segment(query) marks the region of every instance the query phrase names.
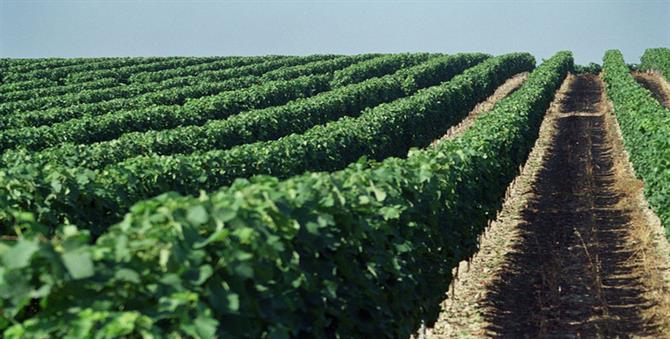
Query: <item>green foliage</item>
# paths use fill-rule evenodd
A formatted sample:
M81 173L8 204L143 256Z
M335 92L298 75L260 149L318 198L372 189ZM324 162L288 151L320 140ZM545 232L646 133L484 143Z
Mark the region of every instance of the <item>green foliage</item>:
M26 100L30 100L37 97L60 96L73 92L77 92L87 90L92 90L113 87L119 85L118 81L113 78L103 78L87 82L62 86L44 86L43 82L39 80L35 80L37 83L43 85L32 89L20 91L15 91L4 93L0 93L0 102L5 103Z
M14 92L21 91L25 91L43 88L49 87L58 86L58 83L54 81L45 79L36 79L32 80L29 80L17 82L12 82L4 83L0 84L0 92L4 95L10 94Z
M216 149L225 149L237 145L263 140L270 140L294 133L300 133L316 125L337 119L343 116L356 116L364 109L414 93L419 89L440 83L487 58L484 54L459 54L452 56L441 56L412 67L404 68L395 73L379 78L373 78L310 97L294 100L285 105L256 110L247 111L223 120L212 120L201 126L185 126L167 130L127 133L113 140L84 145L63 144L39 152L38 156L53 162L70 165L82 166L94 169L140 155L157 154L163 155L192 153ZM285 73L278 69L267 77L274 78ZM307 65L298 67L314 72L313 67ZM296 74L289 70L288 74Z
M126 86L124 92L113 89L106 91L98 91L89 95L96 98L94 103L86 103L63 107L16 113L0 117L0 125L4 128L13 128L48 125L76 118L118 113L118 111L144 108L155 105L182 105L189 99L196 99L204 96L215 95L221 92L242 89L260 83L268 79L258 77L268 70L275 79L289 80L304 75L324 74L356 62L369 59L369 55L321 59L312 57L279 58L256 64L229 69L216 70L216 79L211 78L213 72L207 72L174 78L157 83L144 84L140 83ZM134 93L128 97L123 96L123 92ZM227 78L231 76L238 76L233 78Z
M159 83L136 83L129 85L121 85L113 87L70 93L66 95L58 95L42 97L36 97L30 100L15 102L8 102L0 104L0 113L5 115L9 114L14 115L33 110L42 110L50 108L67 108L71 106L86 103L96 103L107 100L123 98L131 98L142 94L183 85L185 81L192 83L195 79L201 87L215 76L223 79L217 80L229 80L231 75L248 76L258 72L263 73L264 70L300 64L312 61L333 58L333 56L309 56L307 57L297 57L270 59L267 63L249 65L250 67L232 68L238 70L232 73L230 69L203 72L195 76L190 76L169 80ZM228 61L228 66L232 67L238 64L243 65L256 61L256 58L238 60L234 59ZM103 74L94 75L90 78L95 79L103 78ZM100 72L116 72L113 70L105 70ZM80 116L88 112L79 112ZM85 72L81 74L89 74Z
M265 176L236 181L231 187L197 197L185 197L170 193L135 205L122 223L113 226L93 244L89 244L86 233L67 226L48 242L27 236L0 245L0 256L5 258L10 250L21 254L14 267L0 269L0 292L6 337L17 338L24 335L82 337L95 333L104 336L209 337L215 333L220 337L371 337L375 336L408 337L423 319L433 313L450 281L452 267L476 248L476 238L501 203L505 189L531 149L544 113L566 73L572 68L572 56L563 51L539 66L520 89L498 103L490 113L478 119L462 136L423 151L413 151L407 159L390 158L380 163L362 161L334 173L309 173L283 181ZM496 74L503 72L494 66L504 58L494 58L462 78L487 82L485 68ZM414 100L441 99L438 89L458 89L453 83L422 91ZM69 253L86 264L84 272L69 272L63 257ZM457 95L452 99L461 103L467 96Z
M670 48L650 48L645 50L645 52L641 58L641 63L638 69L645 70L655 70L661 72L665 78L670 80Z
M287 177L309 170L330 170L341 169L365 155L378 160L391 156L402 156L412 147L425 146L463 118L476 104L484 99L512 75L532 69L535 59L529 54L514 53L489 59L465 71L447 82L418 91L414 95L368 109L356 118L347 117L309 129L305 134L294 134L277 140L243 145L227 150L215 150L184 155L138 157L94 171L80 168L70 168L30 156L25 157L18 153L12 154L13 159L4 160L15 165L0 171L0 206L6 206L4 214L0 209L0 222L11 224L14 214L7 212L15 209L35 212L39 222L53 226L67 221L90 229L97 235L108 225L120 219L121 215L136 202L167 191L173 190L183 193L196 193L201 189L212 190L231 183L235 178L263 174Z
M288 66L295 65L295 57L268 55L270 56L225 58L210 62L197 64L191 66L171 68L158 71L145 71L133 74L128 77L128 83L133 84L160 82L172 79L207 74L218 74L225 73L227 78L231 78L250 75L259 75L266 71L274 69L280 66ZM311 61L327 59L335 56L313 55L303 61Z
M159 105L183 105L188 99L195 99L205 96L218 94L222 92L242 89L261 83L261 78L254 76L248 76L217 82L202 81L190 84L190 79L184 79L184 83L175 82L171 84L151 84L145 89L149 92L144 93L144 89L136 94L129 97L116 97L113 93L109 93L108 100L99 101L94 103L85 103L69 106L23 112L0 117L0 125L6 129L13 129L45 126L80 118L90 118L95 116L116 114L123 111L136 110ZM148 89L153 86L154 90Z
M66 82L66 78L71 75L76 75L82 72L89 72L101 70L121 68L131 66L157 65L155 63L169 62L175 65L184 60L186 58L163 58L157 57L143 58L118 58L86 59L80 59L76 62L70 64L66 63L59 66L49 62L46 67L36 67L36 69L29 70L18 68L10 69L3 74L3 82L7 83L27 81L37 79L47 79L53 81L62 83ZM213 59L211 58L192 58L191 62L195 63ZM33 68L29 65L28 68Z
M264 73L261 78L266 81L271 80L285 80L299 77L304 75L323 74L337 72L349 69L355 69L363 65L365 65L371 60L383 58L383 55L373 54L360 54L362 55L344 56L333 59L330 59L299 65L292 67L285 67Z
M577 74L584 74L588 73L598 75L601 71L601 66L598 64L592 62L587 65L575 65L574 68L574 73Z
M110 61L110 58L102 57L104 58L10 58L0 59L0 68L4 74L21 73L27 73L38 70L49 69L53 69L61 67L76 65L81 65L89 63L96 63L102 61ZM136 59L136 62L146 61L150 60L147 58L129 58L132 59ZM2 86L0 86L0 93L4 93ZM159 60L159 58L151 58L151 60ZM20 80L14 83L22 82ZM9 79L5 80L9 82Z
M637 175L644 181L645 185L644 191L649 203L661 220L666 229L666 233L670 238L670 110L664 107L654 98L650 92L638 84L630 74L621 54L618 50L609 50L604 57L604 79L607 85L607 93L613 104L615 112L621 128L625 146Z
M283 104L296 98L307 97L329 89L329 81L332 75L315 75L289 80L269 81L235 91L229 91L188 101L182 106L155 106L94 116L88 116L63 122L48 126L18 128L0 131L0 149L4 150L21 146L31 150L38 150L65 142L86 143L113 139L127 132L165 129L183 125L203 124L210 119L221 119L246 110Z
M336 88L363 81L372 77L379 77L394 72L399 69L412 66L427 60L435 56L428 53L417 53L413 54L405 53L399 54L391 54L376 58L351 67L335 72L333 79L331 83L333 88Z

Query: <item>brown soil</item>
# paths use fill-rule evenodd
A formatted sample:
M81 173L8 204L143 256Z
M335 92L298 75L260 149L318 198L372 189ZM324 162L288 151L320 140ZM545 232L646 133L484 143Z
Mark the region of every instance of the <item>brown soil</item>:
M632 74L636 81L651 92L654 97L663 105L667 108L670 108L670 86L664 78L660 74L653 72L634 72Z
M463 264L436 324L425 333L429 337L466 337L470 336L535 337L663 337L669 334L668 249L660 224L647 207L642 195L642 183L636 180L621 143L617 125L605 96L602 81L594 75L569 76L557 95L541 128L540 136L520 176L511 186L502 211L482 239L480 251L472 260L470 270Z

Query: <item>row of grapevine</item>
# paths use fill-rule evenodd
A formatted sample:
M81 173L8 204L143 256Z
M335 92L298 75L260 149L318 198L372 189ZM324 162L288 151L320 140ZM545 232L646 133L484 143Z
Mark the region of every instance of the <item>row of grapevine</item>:
M0 85L0 93L15 92L20 90L3 90L3 86L30 87L19 91L24 92L30 90L40 89L57 93L60 87L72 86L65 84L65 85L55 81L37 78L31 80ZM223 58L213 62L204 63L206 65L214 64L220 67L220 70L237 67L269 61L281 59L283 57L267 57L229 58ZM203 64L197 64L190 66L185 66L155 72L161 72L175 70L181 70L188 69L184 76L194 75L198 73L197 69L192 69L203 65ZM100 74L96 73L100 70L82 71L80 76L88 76L87 74L95 75L93 81L103 78ZM27 85L30 81L43 82L42 86L36 87ZM29 95L30 91L26 93L11 93L14 95ZM101 71L114 71L114 67L110 69L104 69ZM153 81L148 81L145 83L150 83ZM142 74L145 72L141 72L137 74ZM119 77L111 77L116 79Z
M363 67L350 68L335 73L332 83L334 88L360 82L371 77L377 77L382 76L399 69L406 67L415 65L428 59L435 56L435 54L423 53L418 53L414 54L391 54L374 60L368 63Z
M66 58L56 58L34 59L24 58L26 59L15 59L0 59L0 69L2 82L7 83L13 83L26 81L31 79L23 80L11 79L17 77L16 74L23 74L41 71L61 69L62 68L76 66L80 68L84 65L95 64L106 61L113 61L116 59L117 63L113 63L108 67L121 67L129 63L152 62L160 60L162 58ZM57 82L58 79L49 81ZM134 61L129 61L129 59L134 59Z
M191 85L175 86L168 86L164 89L159 89L135 96L124 98L118 98L90 103L79 104L66 107L59 107L41 110L35 110L0 116L0 129L12 129L24 127L37 127L45 125L50 125L78 118L89 117L106 114L113 114L117 112L150 107L156 105L183 105L187 99L196 99L204 96L218 94L222 92L241 89L261 83L261 78L253 76L248 76L216 82L209 82L205 81Z
M4 63L3 70L10 73L24 73L42 69L52 69L60 67L75 65L80 64L110 60L113 58L107 57L100 57L96 58L39 58L35 59L31 58L23 58L1 59Z
M60 85L56 82L51 80L43 79L32 79L30 80L15 82L4 83L0 84L0 93L4 94L13 92L18 91L24 91L37 89L50 87ZM0 78L2 75L0 72Z
M102 89L119 85L118 80L111 78L103 78L95 80L72 85L56 86L42 86L29 90L0 93L0 103L4 103L30 100L39 97L59 96L74 92L86 90Z
M331 74L322 75L304 76L296 79L286 80L266 81L251 87L204 97L189 101L183 106L155 106L119 112L112 112L97 116L88 116L70 120L50 126L32 127L5 130L0 133L0 150L20 146L36 150L56 145L63 142L86 143L113 139L124 133L135 131L158 130L184 125L202 124L211 119L221 119L245 110L282 104L297 98L310 96L330 89ZM405 61L396 65L396 69L413 62L417 63L425 59L424 55L417 54L415 59L412 54L402 54L393 57ZM341 71L361 68L379 71L374 58L347 67ZM383 64L385 72L395 70ZM316 70L307 68L302 71L310 72ZM288 70L287 78L295 73ZM331 70L332 65L321 70ZM44 111L41 116L49 116ZM344 65L334 64L339 67Z
M206 63L183 67L168 69L157 71L149 71L141 72L131 75L128 79L129 83L143 83L160 82L171 79L180 77L196 75L206 71L214 71L238 67L270 61L275 61L287 58L294 58L296 57L276 56L253 57L249 57L230 59L226 59L218 60ZM320 59L333 57L331 56L322 56L312 56Z
M11 74L16 74L27 73L40 70L49 69L53 69L61 67L111 60L110 58L70 58L66 59L62 58L30 59L8 59L0 58L0 93L28 87L35 85L32 83L34 79L27 80L11 81L14 76ZM57 81L43 79L43 83L48 86L53 85L57 85Z
M302 134L293 134L276 140L259 142L237 146L227 150L198 151L187 155L137 157L105 168L105 173L114 180L108 181L101 178L105 185L112 187L120 181L136 183L132 188L118 188L124 190L124 197L139 197L129 201L135 201L170 190L175 190L184 193L196 193L200 189L211 190L231 183L237 178L263 174L286 177L308 170L320 170L329 171L342 168L362 156L367 156L374 159L383 159L389 156L402 156L412 147L424 146L458 122L479 102L483 100L508 78L514 74L532 69L535 60L528 54L509 54L484 61L443 84L418 91L413 95L363 111L359 117L344 117L326 124L314 126Z
M650 48L646 49L641 59L640 69L645 70L653 70L661 72L665 78L670 80L670 48Z
M280 69L286 66L295 66L305 64L309 62L334 59L339 57L332 55L311 55L304 57L295 57L279 58L260 63L247 65L246 66L230 68L219 70L211 70L198 72L193 75L180 76L161 81L161 83L171 83L175 82L180 83L185 79L191 81L195 80L200 81L220 81L249 75L260 76L268 72Z
M54 107L61 108L84 103L94 103L119 98L130 98L142 94L160 90L173 88L184 84L183 79L159 83L141 83L130 85L123 85L95 90L86 91L71 93L65 96L59 95L34 98L26 101L10 102L0 104L0 114L19 114L26 111L33 110L42 110ZM274 69L285 66L291 66L317 60L323 60L318 57L294 57L290 58L283 58L272 63L271 69ZM202 74L196 77L200 83L210 80L210 76L203 76ZM215 72L221 72L226 70L219 70ZM189 79L186 81L193 81L193 79Z
M30 72L20 73L7 73L3 75L3 82L12 82L29 80L34 79L46 79L61 82L67 82L66 79L70 76L85 72L108 69L113 69L130 66L144 65L165 62L173 63L189 59L191 63L202 62L208 59L194 58L115 58L107 60L86 62L60 67L39 69Z
M190 62L186 63L184 62L171 65L141 65L132 67L128 67L115 70L100 70L93 72L81 73L75 76L69 76L67 81L78 82L85 81L100 77L114 77L123 81L131 82L130 77L137 74L148 72L155 72L159 71L186 68L190 66L198 66L203 64L203 61L195 62ZM297 57L269 56L264 56L260 57L237 57L209 58L204 61L205 64L214 63L219 68L212 68L209 70L219 70L254 64L270 60L278 60L286 58L290 58L294 59ZM310 60L329 58L334 56L315 56L308 56L303 62ZM197 70L188 74L197 74L201 72Z
M397 58L403 58L407 57L411 59L411 64L416 63L421 61L423 56L416 54L388 56L373 54L359 54L361 55L345 56L339 57L318 62L314 62L295 66L288 68L285 67L269 71L262 74L262 79L266 81L277 80L284 80L294 78L305 75L315 74L334 73L336 74L351 69L357 69L363 67L369 67L368 65L376 63L374 60L390 57Z
M39 97L61 96L61 95L79 91L81 89L95 89L93 88L82 88L87 84L93 84L100 80L113 81L118 84L118 76L106 77L99 72L117 72L117 70L110 70L93 71L81 73L86 76L95 79L68 85L44 86L30 90L10 92L0 96L0 102L4 102L23 100ZM197 68L206 65L216 65L218 70L230 68L239 67L271 60L276 59L281 59L281 57L274 58L268 57L251 57L247 58L228 58L209 63L167 69L166 71L179 70L185 71L184 76L192 76L197 74ZM164 84L174 86L182 84L180 82L171 83L167 82ZM135 87L140 88L148 87L145 82L144 86L127 86L131 88ZM146 82L151 84L151 81Z
M229 91L213 96L208 96L189 101L183 106L155 106L127 111L113 112L96 116L90 116L74 119L48 126L18 128L0 131L0 150L21 146L33 150L38 150L65 142L88 143L113 139L127 132L165 129L183 125L202 124L211 119L221 119L245 110L283 104L293 99L310 96L329 89L330 75L317 75L313 76L305 76L295 79L266 82L239 90Z
M65 80L69 84L89 81L105 77L111 77L116 79L121 82L127 82L129 77L136 73L143 72L160 71L160 70L191 66L215 60L220 58L200 58L190 58L170 58L153 63L136 65L131 65L115 69L101 69L94 71L74 73L75 74L69 74ZM222 59L232 59L234 63L237 59L237 57L225 57Z
M227 150L217 150L186 155L136 157L98 171L60 166L53 163L42 163L33 157L5 160L16 165L6 167L5 178L22 178L12 183L0 183L0 190L6 202L0 216L0 222L11 223L12 215L10 207L18 207L37 212L38 221L52 225L68 220L81 226L90 227L97 234L107 225L116 220L134 203L166 191L175 190L180 192L197 193L199 189L211 190L231 183L235 178L261 174L295 175L307 170L332 170L341 168L365 155L377 159L406 153L410 147L426 145L464 117L475 104L488 96L511 75L532 69L535 60L529 54L511 54L489 59L440 85L421 90L411 96L367 110L356 118L343 118L323 126L317 126L302 134L296 134L274 141L243 145Z
M543 114L572 64L572 55L563 51L539 66L520 89L497 104L490 113L478 119L468 131L455 140L442 142L434 149L413 152L407 159L390 158L381 163L355 164L335 173L308 173L282 182L268 176L237 182L231 187L195 198L169 194L137 204L125 219L90 245L86 233L69 225L47 242L23 236L13 246L0 247L0 255L8 261L2 290L17 292L2 295L7 337L20 337L27 334L42 336L76 336L93 328L102 336L175 335L213 337L370 337L383 333L391 337L408 337L440 301L451 277L451 268L473 251L477 236L500 205L506 188L527 155L536 137ZM458 96L450 99L458 102L468 97ZM33 223L24 214L20 222Z
M222 92L244 88L258 84L268 79L264 76L270 74L275 78L289 80L303 75L328 73L361 61L367 60L369 56L363 55L322 60L310 58L285 58L264 63L241 67L252 73L261 76L249 75L223 80L212 81L197 75L188 77L178 78L158 83L128 85L118 90L108 90L106 94L113 99L103 101L102 95L106 91L93 92L93 96L99 96L95 103L72 105L68 107L46 109L16 113L0 117L0 124L4 129L31 126L47 125L85 116L92 116L111 113L123 110L139 109L155 105L183 105L187 99L194 99L206 96L218 94ZM131 92L144 93L136 96L120 97L122 92Z
M263 140L270 140L294 133L300 133L314 126L346 116L356 116L364 109L414 93L419 89L439 84L488 57L482 54L459 54L451 56L443 56L431 59L419 65L402 69L393 74L342 87L310 97L289 102L285 105L256 110L247 111L223 120L213 120L201 126L184 126L166 130L128 133L114 140L84 145L63 144L41 151L38 156L49 161L93 168L97 168L133 157L146 154L159 154L163 155L229 148L233 146Z
M666 229L666 232L670 238L670 167L668 161L670 157L670 111L659 103L648 90L639 85L629 73L621 52L614 50L610 50L605 54L603 68L605 81L607 85L607 93L613 104L617 119L621 127L625 146L637 175L642 178L645 184L644 192L649 203L661 220ZM646 54L648 63L652 54Z

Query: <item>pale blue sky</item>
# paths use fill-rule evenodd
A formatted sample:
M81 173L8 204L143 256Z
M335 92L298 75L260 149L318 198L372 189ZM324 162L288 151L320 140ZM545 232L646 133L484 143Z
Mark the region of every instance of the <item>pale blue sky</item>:
M497 54L512 51L529 51L539 58L546 58L558 50L566 49L573 50L577 63L600 62L605 49L617 48L622 50L628 62L637 62L646 47L670 46L670 1L369 1L124 1L26 1L0 0L0 57L199 55L236 55L289 54L424 51L436 52L479 51Z

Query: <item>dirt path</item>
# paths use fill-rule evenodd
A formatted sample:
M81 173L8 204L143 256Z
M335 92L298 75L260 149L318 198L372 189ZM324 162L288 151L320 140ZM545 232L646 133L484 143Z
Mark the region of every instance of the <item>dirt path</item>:
M670 108L670 85L660 74L652 72L633 72L632 74L635 79L639 83L648 90L652 92L653 96L663 105L667 108Z
M427 337L464 337L473 336L589 338L594 337L670 337L668 287L668 248L659 223L649 211L641 194L642 184L635 179L621 144L618 129L603 91L603 83L596 75L570 77L563 85L542 126L540 136L522 173L511 187L503 209L482 240L480 252L473 260L469 271L463 264L453 291L443 304L443 312L434 327L426 332Z

